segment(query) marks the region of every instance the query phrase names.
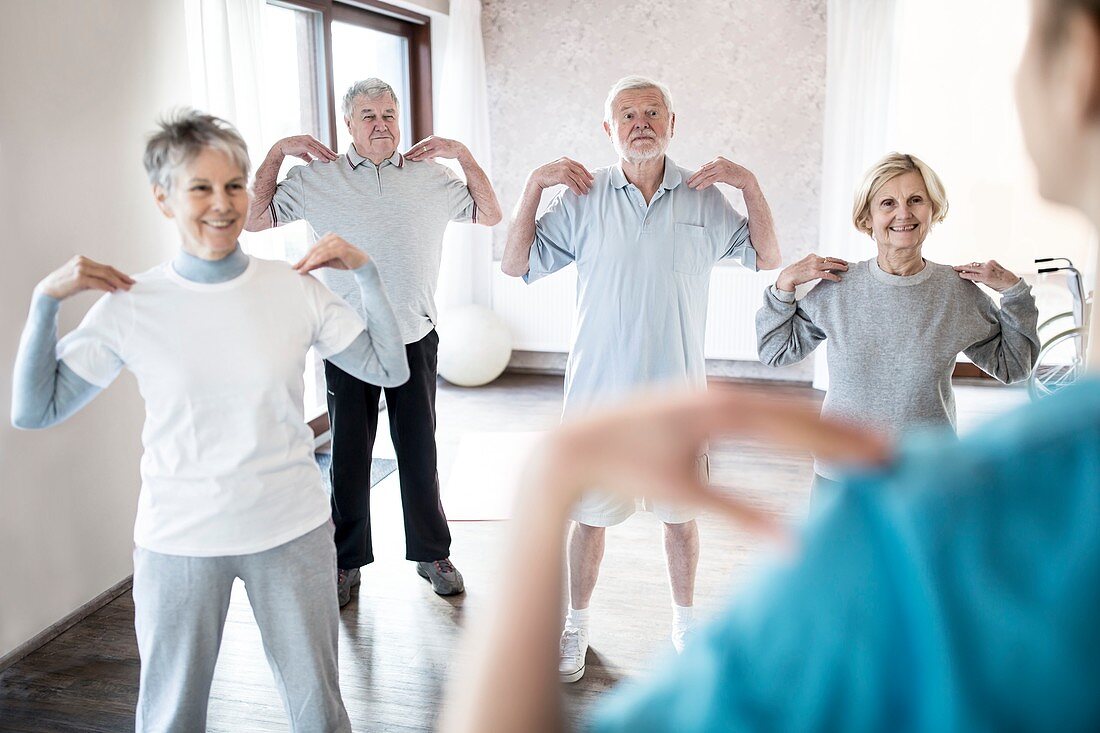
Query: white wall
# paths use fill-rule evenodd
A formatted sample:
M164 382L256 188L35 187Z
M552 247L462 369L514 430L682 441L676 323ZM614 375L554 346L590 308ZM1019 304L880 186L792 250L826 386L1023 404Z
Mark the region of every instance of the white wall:
M17 432L9 424L11 367L32 289L39 279L77 252L135 273L169 257L176 235L155 210L140 164L145 138L160 113L189 100L183 0L36 0L32 2L5 0L0 28L0 95L5 109L0 118L0 221L3 227L3 264L0 273L0 521L0 656L6 653L131 574L132 528L139 484L138 467L143 409L133 378L125 375L70 422L44 432ZM62 305L61 330L73 328L95 297L84 294Z

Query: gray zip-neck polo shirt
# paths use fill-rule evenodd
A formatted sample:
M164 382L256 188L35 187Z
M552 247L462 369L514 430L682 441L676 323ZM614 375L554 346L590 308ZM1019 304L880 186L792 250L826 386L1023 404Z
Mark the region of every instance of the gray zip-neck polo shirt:
M396 153L377 166L350 145L346 154L332 162L316 161L292 168L278 186L270 207L275 226L304 218L320 237L333 232L367 253L375 262L390 299L406 345L420 340L433 329L437 316L434 294L439 274L443 236L449 221L477 223L477 209L465 183L449 168L433 161L413 162ZM327 268L320 271L321 280L362 314L358 284L350 273Z

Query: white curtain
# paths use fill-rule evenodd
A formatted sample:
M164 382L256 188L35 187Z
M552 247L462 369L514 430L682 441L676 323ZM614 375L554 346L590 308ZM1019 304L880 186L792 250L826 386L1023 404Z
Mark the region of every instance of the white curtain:
M491 174L489 116L481 20L481 5L479 0L450 0L447 41L435 126L435 134L464 142L487 174ZM454 307L471 303L489 305L490 271L492 264L492 239L490 229L478 225L451 225L444 240L443 253L437 296L441 314Z
M894 125L892 95L897 65L894 49L897 0L829 0L827 11L827 70L819 253L852 261L868 258L874 251L873 242L853 228L850 217L854 189L865 170L885 153ZM826 344L816 350L814 387L827 390Z
M261 71L264 56L262 23L265 0L186 0L186 21L193 104L196 108L231 121L238 128L248 145L254 164L262 157L266 140L261 120L264 83Z

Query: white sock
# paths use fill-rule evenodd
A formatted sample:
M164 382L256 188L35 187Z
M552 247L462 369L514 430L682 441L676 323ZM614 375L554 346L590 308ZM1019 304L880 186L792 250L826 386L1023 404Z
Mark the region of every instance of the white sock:
M570 606L565 620L565 627L568 628L582 629L587 630L589 625L589 609L575 609Z
M694 608L693 605L685 606L680 606L672 602L672 625L674 629L687 629L692 625Z

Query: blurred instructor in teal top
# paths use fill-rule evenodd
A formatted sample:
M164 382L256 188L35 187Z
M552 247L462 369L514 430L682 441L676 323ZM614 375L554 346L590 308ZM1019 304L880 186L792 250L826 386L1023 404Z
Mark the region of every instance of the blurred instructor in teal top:
M701 484L693 462L701 441L719 436L750 436L813 452L851 467L840 498L799 535L782 565L690 639L681 657L668 659L647 677L626 682L597 702L586 725L594 731L906 731L1100 731L1100 380L1095 375L1041 402L1011 413L964 439L928 434L892 446L862 428L821 420L811 408L733 390L641 400L558 429L529 466L515 517L495 604L471 635L470 663L452 684L440 726L446 731L558 731L568 729L553 664L561 603L563 530L571 504L588 485L702 506L769 529L769 520L738 501ZM1033 0L1031 29L1016 80L1021 124L1044 197L1075 207L1100 226L1100 0Z

